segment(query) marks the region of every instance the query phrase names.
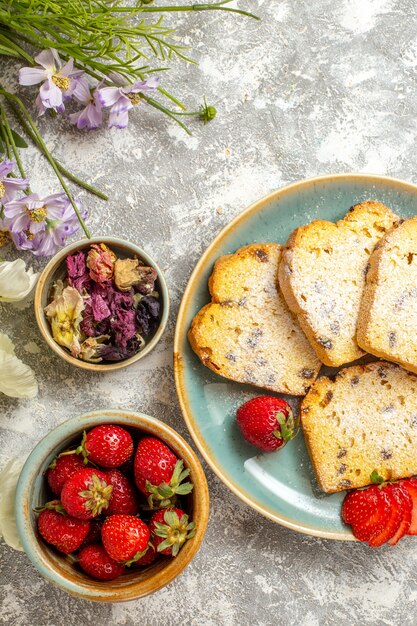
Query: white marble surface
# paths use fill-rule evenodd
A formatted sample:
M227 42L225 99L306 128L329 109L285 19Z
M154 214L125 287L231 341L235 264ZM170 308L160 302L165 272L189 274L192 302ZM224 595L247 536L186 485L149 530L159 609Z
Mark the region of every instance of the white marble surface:
M157 350L139 364L111 375L99 376L76 371L59 360L43 344L30 307L17 313L10 305L0 306L0 328L15 338L18 354L35 369L40 385L39 397L29 403L0 398L0 468L15 454L23 457L51 427L86 410L102 407L141 409L170 423L189 440L175 396L172 367L172 340L180 297L192 269L205 247L227 222L251 202L286 183L317 174L352 170L387 174L412 181L417 178L415 147L417 128L417 14L412 0L240 0L239 5L255 10L263 19L260 23L218 13L188 15L180 20L181 30L194 46L200 68L175 64L179 92L197 105L203 94L219 108L218 120L206 127L194 125L192 138L152 110L135 110L128 131L104 130L94 134L74 133L64 122L43 120L41 127L57 157L94 183L109 191L111 199L107 204L83 195L92 212L90 226L93 234L113 234L139 243L159 260L168 280L173 304L168 331ZM0 623L15 626L49 626L88 623L113 626L154 625L241 626L404 625L415 625L417 553L414 539L404 539L395 549L385 548L374 551L360 544L338 543L299 535L269 522L239 502L206 467L212 498L211 520L203 547L189 568L176 581L150 598L122 605L98 605L71 598L42 579L25 557L0 544L2 597ZM43 158L32 149L24 157L36 191L55 192L58 187ZM165 84L172 84L174 74L164 76ZM11 83L13 64L6 65Z

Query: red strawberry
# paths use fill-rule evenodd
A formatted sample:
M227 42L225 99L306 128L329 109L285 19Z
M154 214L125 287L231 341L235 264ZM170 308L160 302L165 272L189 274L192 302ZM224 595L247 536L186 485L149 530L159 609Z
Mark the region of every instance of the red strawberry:
M403 492L407 493L409 499L408 492L398 483L392 483L394 484L389 484L382 488L385 492L389 500L391 507L391 512L389 520L382 531L372 536L368 542L371 547L378 547L382 545L394 536L399 529L403 518L404 500Z
M411 520L412 512L413 505L411 497L408 492L406 488L401 484L401 488L403 489L402 496L403 501L402 506L402 520L399 527L397 531L391 538L388 542L390 546L394 546L407 532L409 528Z
M95 578L108 581L116 578L125 572L125 568L124 565L118 563L109 556L102 545L98 544L93 544L82 548L78 555L78 560L81 567L86 573Z
M60 496L64 484L68 478L85 467L81 458L75 454L65 455L58 456L50 465L46 473L47 477L48 483L52 491L55 495Z
M158 556L156 551L152 544L153 543L149 543L146 551L145 554L132 564L135 566L146 566L150 564L154 561L156 560L157 556Z
M191 492L193 485L189 482L185 483L181 482L189 475L189 469L183 469L183 461L178 459L168 447L159 439L152 437L145 437L139 443L136 452L134 463L135 482L139 490L148 497L149 507L154 508L167 506L175 501L175 495L185 495Z
M135 489L134 488L126 477L118 470L114 469L105 472L107 477L107 482L113 486L112 494L109 505L107 509L107 515L120 514L135 515L138 511L138 501Z
M195 534L195 526L194 522L189 523L188 515L180 509L176 508L170 509L161 509L154 513L149 523L152 536L152 541L158 553L175 557L186 540L192 538Z
M53 545L60 551L66 554L70 554L79 548L90 530L90 522L87 520L82 520L67 516L57 500L46 504L44 509L40 513L38 519L38 529L40 534L44 540Z
M409 535L417 535L417 478L410 478L412 479L403 480L402 484L407 490L411 498L412 502L411 520L407 533Z
M347 494L342 505L342 518L345 523L352 524L352 531L355 537L361 541L368 541L374 536L382 532L386 526L391 514L391 507L390 502L384 490L375 485L363 490L356 490Z
M298 430L298 424L294 417L291 407L287 402L280 398L268 396L261 396L252 399L241 406L237 411L236 417L238 425L246 441L265 452L271 452L283 446L297 434Z
M107 517L103 524L102 531L102 539L105 550L111 558L119 562L124 562L130 565L129 561L136 560L141 557L143 552L146 550L150 537L150 533L149 529L145 523L137 517L129 515L121 515L118 514Z
M385 498L382 498L382 489L375 485L363 490L354 490L348 493L345 497L342 506L342 519L346 524L359 525L366 522L370 518L377 508L385 503Z
M78 453L83 455L85 464L90 461L106 468L114 468L119 466L126 462L132 456L134 447L131 435L123 428L117 425L103 424L92 429L88 434L85 431L83 437L81 444L77 450Z
M108 507L112 492L112 487L108 482L106 474L102 471L91 468L83 468L66 481L61 493L61 499L62 505L68 514L81 519L91 519L98 516L102 511Z

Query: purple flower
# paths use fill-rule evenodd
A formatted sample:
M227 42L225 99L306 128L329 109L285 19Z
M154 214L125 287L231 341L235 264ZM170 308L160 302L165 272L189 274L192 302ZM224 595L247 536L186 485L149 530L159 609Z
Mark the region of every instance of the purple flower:
M55 254L57 250L65 244L66 238L75 233L79 227L78 219L68 198L65 194L59 193L40 199L37 194L31 194L21 199L8 202L4 207L4 215L7 220L13 241L18 249L25 250L31 250L36 256L49 256ZM80 209L84 219L87 212Z
M47 109L52 109L58 112L63 112L65 108L64 101L70 99L79 82L88 83L82 70L74 70L74 63L73 59L69 59L63 67L57 51L53 47L43 51L34 58L39 64L39 66L21 68L19 72L19 84L26 86L31 86L42 82L38 96L35 102L39 115L43 115Z
M135 336L127 342L125 347L109 345L104 343L97 347L96 352L96 356L100 357L106 361L120 361L129 358L133 356L143 347L144 343L139 341Z
M0 163L0 206L5 204L13 199L18 191L26 189L29 183L27 179L16 178L12 178L8 176L16 167L16 162L6 160Z
M111 319L111 329L115 336L115 344L124 348L127 344L127 341L133 338L136 333L136 327L135 312L132 308L128 310L120 309L116 313L116 319Z
M154 92L157 88L161 79L156 77L152 77L144 81L138 81L132 84L121 86L109 86L98 90L98 97L102 107L111 107L109 119L109 128L113 127L120 128L126 128L128 124L128 111L135 105L141 101L141 93Z
M77 289L81 294L84 290L89 291L91 287L91 280L87 268L85 254L81 251L73 255L69 255L66 259L67 275L68 284Z
M148 336L154 333L157 329L160 319L160 304L159 300L152 296L146 296L141 299L137 308L136 318L139 330L142 335Z
M102 105L99 96L98 89L91 90L87 82L88 81L79 81L73 93L74 98L84 105L83 109L75 113L69 115L70 122L75 125L76 125L79 130L86 129L90 130L99 128L102 123Z

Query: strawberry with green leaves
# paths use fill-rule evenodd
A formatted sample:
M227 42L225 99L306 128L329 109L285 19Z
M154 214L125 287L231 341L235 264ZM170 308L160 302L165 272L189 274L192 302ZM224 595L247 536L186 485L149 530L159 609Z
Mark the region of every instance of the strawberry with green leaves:
M109 556L103 546L100 544L95 543L87 546L81 549L78 555L78 562L82 569L89 575L97 579L107 581L113 580L125 572L125 565L118 563Z
M60 551L66 554L70 554L79 548L88 534L90 529L90 522L87 520L81 520L67 515L58 501L56 500L45 504L43 508L38 509L39 515L37 523L39 533L46 542L54 546Z
M282 447L289 441L295 437L298 432L298 423L294 416L291 406L284 400L280 398L269 396L262 396L251 399L238 408L236 416L237 422L244 438L252 445L265 452L272 452Z
M139 518L131 515L124 515L117 514L107 517L103 524L101 534L104 547L109 556L116 561L130 565L132 561L138 560L146 551L150 537L150 531L147 525Z
M81 444L76 450L76 454L81 454L84 459L84 464L91 462L105 468L115 468L120 466L127 462L131 457L134 449L133 440L129 432L123 428L117 425L107 424L103 424L93 428L89 433L84 432Z
M184 469L183 461L178 459L168 447L160 440L154 437L144 437L139 443L135 454L134 465L135 481L139 490L148 497L149 508L162 508L175 503L177 495L186 495L192 491L193 487L192 482L182 482L189 476L189 469Z
M185 512L177 508L162 509L155 512L151 518L149 525L152 537L152 542L158 553L175 557L186 541L194 536L196 531L194 522L189 522L189 517Z
M113 488L107 478L105 473L94 468L83 468L66 481L61 492L61 502L63 507L68 514L79 519L91 519L96 517L108 508L112 493Z

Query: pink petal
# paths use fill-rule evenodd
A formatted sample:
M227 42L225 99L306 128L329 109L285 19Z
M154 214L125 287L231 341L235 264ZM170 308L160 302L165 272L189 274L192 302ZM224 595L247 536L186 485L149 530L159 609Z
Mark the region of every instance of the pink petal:
M31 86L39 83L48 78L46 70L41 68L33 67L24 67L19 70L19 84L26 86Z

